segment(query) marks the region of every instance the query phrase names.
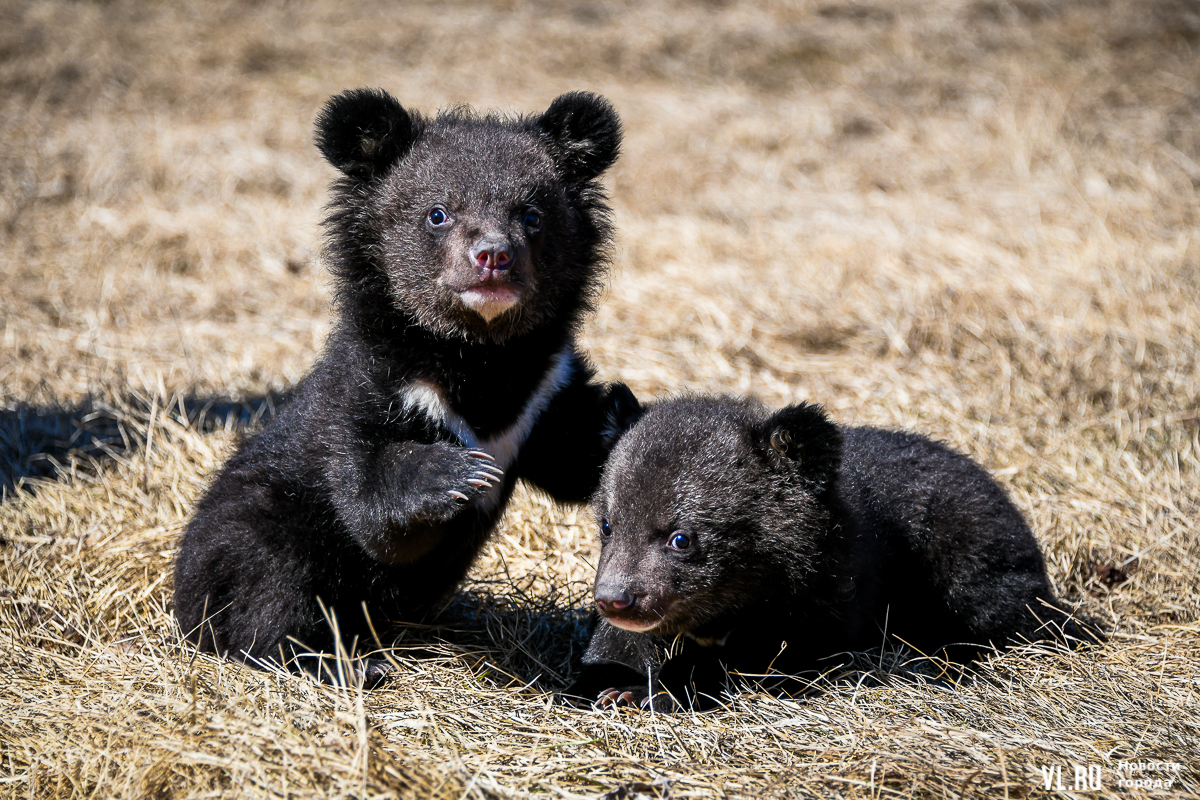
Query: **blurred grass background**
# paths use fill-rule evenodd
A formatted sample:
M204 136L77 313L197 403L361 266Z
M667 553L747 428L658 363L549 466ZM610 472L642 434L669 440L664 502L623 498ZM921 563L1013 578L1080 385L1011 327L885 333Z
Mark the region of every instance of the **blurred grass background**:
M380 796L733 796L1028 795L1041 785L1040 765L1103 764L1106 795L1137 794L1115 786L1122 759L1170 759L1188 766L1171 796L1200 794L1196 668L1200 653L1200 480L1200 8L1191 0L880 0L869 2L154 3L0 1L0 637L0 790L19 797ZM192 657L174 647L169 578L176 540L197 495L237 439L306 373L330 325L318 226L331 170L310 145L313 116L333 92L377 85L424 112L457 104L536 112L563 90L596 90L614 101L626 125L626 151L609 177L619 235L611 287L583 339L604 378L625 380L644 398L684 389L754 395L770 403L819 400L842 422L893 425L932 434L973 455L1002 479L1037 530L1059 591L1115 630L1110 647L1068 655L1033 649L1006 654L958 689L886 669L798 704L746 693L718 714L668 717L561 709L548 698L569 679L596 550L588 515L521 492L475 577L436 622L403 633L437 654L402 657L402 676L366 697Z

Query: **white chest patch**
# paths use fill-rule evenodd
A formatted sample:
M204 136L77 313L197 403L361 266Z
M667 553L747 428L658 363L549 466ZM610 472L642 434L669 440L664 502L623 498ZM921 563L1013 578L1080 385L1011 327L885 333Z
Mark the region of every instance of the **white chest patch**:
M405 411L419 413L453 433L465 447L486 452L494 458L496 465L507 472L513 464L537 421L553 399L572 379L575 369L573 352L569 344L552 357L549 367L517 417L508 427L486 438L481 438L474 429L450 404L442 387L432 380L416 380L404 386L399 392L399 398ZM501 486L497 485L477 499L476 503L488 511L499 503Z

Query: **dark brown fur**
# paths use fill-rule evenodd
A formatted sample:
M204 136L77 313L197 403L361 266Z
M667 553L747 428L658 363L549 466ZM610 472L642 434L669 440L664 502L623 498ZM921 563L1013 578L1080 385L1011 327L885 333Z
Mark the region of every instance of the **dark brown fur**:
M926 653L967 660L989 646L1044 638L1099 639L1092 627L1078 624L1052 592L1039 548L1023 517L996 482L968 458L922 436L878 429L837 427L817 406L802 404L773 413L746 401L693 398L655 404L617 443L606 466L593 506L603 531L594 593L601 616L584 660L585 672L570 693L613 700L645 701L652 687L701 708L719 695L729 669L747 675L791 675L836 666L838 653L876 648L891 635ZM661 665L656 654L668 645L676 652Z
M380 629L390 620L418 619L459 583L500 517L518 476L567 501L584 502L596 485L606 450L603 435L612 406L634 401L625 387L597 385L592 369L574 346L574 334L606 272L610 214L598 178L617 156L621 133L615 112L602 98L581 93L562 95L540 116L506 118L456 110L430 119L409 112L384 92L358 89L331 98L317 121L317 144L340 172L326 223L331 270L337 279L337 323L318 362L279 415L230 459L200 502L183 538L176 568L175 612L188 638L202 649L254 662L334 649L327 615L336 617L345 643L370 636L367 614ZM503 311L482 313L472 297L507 297Z

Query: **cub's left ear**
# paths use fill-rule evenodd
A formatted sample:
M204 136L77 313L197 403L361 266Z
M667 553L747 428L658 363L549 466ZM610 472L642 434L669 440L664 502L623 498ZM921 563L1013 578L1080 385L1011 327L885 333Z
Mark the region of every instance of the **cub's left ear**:
M622 435L637 422L645 411L632 392L625 384L617 382L608 386L605 401L605 425L602 435L606 450L611 450Z
M550 138L557 150L556 159L567 180L573 183L581 183L595 179L611 166L619 155L622 136L620 119L612 105L600 95L578 91L564 94L555 99L547 110L534 121L535 126Z
M821 405L801 403L783 408L761 424L757 432L760 447L773 464L798 471L800 475L822 487L828 484L837 472L841 460L842 437L839 429L826 415Z

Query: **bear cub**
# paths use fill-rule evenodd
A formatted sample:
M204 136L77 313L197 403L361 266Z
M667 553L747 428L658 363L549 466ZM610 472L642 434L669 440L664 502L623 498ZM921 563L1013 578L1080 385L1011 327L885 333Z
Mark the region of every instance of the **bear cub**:
M1077 622L1053 593L1036 540L1022 516L993 478L968 458L920 435L862 427L838 427L816 405L798 404L772 414L754 402L689 397L653 404L617 442L605 467L593 504L602 540L593 597L599 614L580 677L567 694L609 703L706 708L715 705L730 671L749 677L786 676L838 666L840 654L876 648L890 635L926 654L969 660L987 647L1047 638L1099 641L1102 636L1088 624ZM663 647L672 653L660 664Z
M617 159L621 136L619 118L605 99L586 93L565 93L539 115L504 117L459 108L430 118L407 110L383 90L358 89L330 98L316 121L316 143L325 158L339 171L325 225L329 266L336 284L336 322L321 357L279 415L235 452L203 497L183 536L175 573L175 612L187 638L200 649L256 664L269 659L318 672L312 654L335 652L332 618L344 644L365 643L390 620L417 620L462 580L504 509L519 477L563 501L586 502L598 483L610 417L635 400L623 385L601 385L573 340L606 275L611 234L607 201L598 179ZM378 662L367 667L368 678L380 675Z

